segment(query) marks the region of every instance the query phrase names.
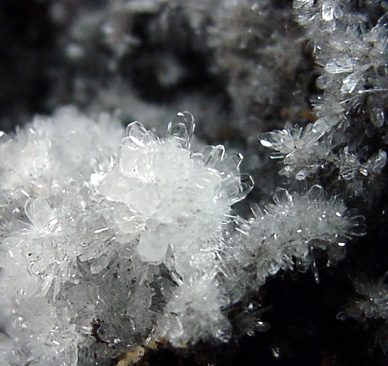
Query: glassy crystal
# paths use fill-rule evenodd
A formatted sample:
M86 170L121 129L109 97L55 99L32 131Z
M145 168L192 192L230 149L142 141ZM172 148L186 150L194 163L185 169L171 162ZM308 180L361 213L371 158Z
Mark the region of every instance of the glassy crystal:
M354 66L353 62L351 58L347 56L344 56L336 60L330 60L325 66L325 70L329 73L334 74L338 74L352 72L354 68Z
M322 5L322 17L324 21L332 21L334 17L334 5L331 3L333 2L324 2Z

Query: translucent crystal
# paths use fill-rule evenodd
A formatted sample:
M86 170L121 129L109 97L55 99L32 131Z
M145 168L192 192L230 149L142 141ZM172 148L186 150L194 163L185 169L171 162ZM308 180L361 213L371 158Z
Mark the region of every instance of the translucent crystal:
M293 5L294 9L299 9L305 6L308 7L312 7L314 4L314 0L295 0L294 2L293 0Z
M225 158L222 163L221 169L221 173L225 175L226 176L236 171L239 167L243 159L242 155L240 154L235 154Z
M211 148L213 149L207 153L209 154L204 154L204 161L207 166L214 168L218 168L219 163L222 161L225 153L225 149L222 145L218 145L214 147Z
M270 135L265 135L263 134L261 135L259 140L261 144L265 147L272 147L273 145L273 143L266 138L266 136L270 137Z
M375 174L379 174L386 164L387 160L387 154L384 150L380 150L376 155L372 157L367 161L366 166L369 170Z
M237 202L240 200L241 200L246 197L253 188L254 186L254 182L251 176L248 174L243 173L242 175L241 173L241 187L239 196L239 200L234 199L235 202Z
M314 122L312 132L318 136L319 138L323 136L323 134L324 134L330 130L331 126L328 124L326 119L325 118L321 118Z
M316 201L323 199L324 199L324 190L322 186L318 185L313 185L309 190L306 195L307 198L311 200ZM338 217L337 213L336 214Z
M189 144L194 132L195 126L194 119L192 115L188 112L179 112L174 119L170 122L168 126L167 135L175 138L179 140L183 144L182 147L188 148Z
M34 200L29 199L26 203L25 211L28 218L31 222L36 228L40 228L43 230L49 230L57 221L53 210L45 199L41 198L38 198Z
M370 65L365 65L359 68L359 69L343 79L342 85L340 89L341 92L345 94L349 94L353 92L357 86L362 80L362 78L366 70L370 69Z
M300 170L299 170L295 176L295 179L300 180L304 180L309 175L309 171L304 169Z
M355 300L347 306L346 310L337 315L343 320L349 317L355 318L362 321L369 318L372 319L381 319L388 320L388 290L386 280L387 275L385 275L377 281L373 281L364 275L360 275L354 282L354 287L359 295L360 299Z
M330 60L325 66L325 70L329 73L334 74L338 74L352 72L354 68L354 63L352 59L348 56L344 56L335 60Z
M372 123L378 128L381 128L383 125L385 121L385 111L381 108L375 107L377 108L373 108L370 113Z
M325 1L322 5L322 17L324 21L332 21L334 17L334 4L330 1L326 2Z
M358 73L354 73L348 76L343 80L343 84L340 89L342 93L352 93L360 81L360 76Z
M128 125L126 129L126 134L128 138L127 141L127 146L131 147L131 148L135 149L138 147L143 147L147 144L147 140L146 136L147 132L146 128L139 122L135 121Z
M341 6L336 6L334 9L334 15L336 19L340 19L344 16L344 12L341 8Z
M321 140L326 133L330 133L331 127L326 118L322 119L318 119L314 124L308 124L304 129L297 126L291 130L285 129L262 134L259 135L259 139L262 145L270 148L275 151L269 156L274 159L282 159L285 166L279 173L289 177L293 176L298 180L304 180L309 176L316 173L330 154L330 146L327 142L330 142L330 139L326 139L326 145Z

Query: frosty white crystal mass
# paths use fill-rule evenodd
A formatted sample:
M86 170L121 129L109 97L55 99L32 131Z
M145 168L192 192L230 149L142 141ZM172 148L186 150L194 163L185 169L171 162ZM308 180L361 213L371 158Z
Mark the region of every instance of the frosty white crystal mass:
M67 103L75 104L85 115L72 108L58 109L51 118L39 117L12 135L0 134L0 292L0 365L110 365L117 356L158 340L169 346L187 348L200 342L220 343L265 328L260 318L261 306L280 293L283 272L315 268L334 263L350 253L347 263L323 273L339 280L335 288L344 298L336 311L342 311L348 299L344 267L349 268L360 298L344 312L374 328L374 321L381 319L384 342L372 336L388 351L385 263L386 188L388 77L388 2L384 0L111 0L89 1L50 0L46 1L0 2L2 61L0 67L0 123L8 129L42 110L52 112ZM234 207L242 217L233 212L231 206L244 198L252 186L251 177L240 174L241 154L227 156L222 145L207 147L198 153L191 145L194 122L189 113L180 113L170 125L167 138L160 138L171 115L182 108L194 111L199 125L197 138L216 144L222 141L232 150L248 156L246 168L258 181L248 201ZM283 319L271 345L284 355L305 345L304 313L300 319L298 348L284 330L290 322ZM363 233L362 217L346 207L359 208L369 225L367 238L354 246L345 245L349 238ZM120 110L122 121L142 120L152 132L136 121L126 131L117 119L99 112ZM303 299L305 289L295 290L310 277L296 275L293 297ZM314 298L309 309L326 306ZM257 133L263 146L272 149L272 155L258 146ZM248 203L259 202L250 217ZM340 363L340 354L333 350L332 358ZM367 271L371 280L364 280L361 271ZM316 362L327 350L315 353ZM261 285L266 296L259 301ZM321 333L321 321L313 334ZM293 305L287 298L283 306ZM274 193L274 203L268 203Z
M241 155L226 156L223 146L207 147L198 153L191 152L190 143L195 123L189 113L181 113L169 124L167 138L160 139L136 121L128 126L126 135L119 144L123 131L119 124L102 115L96 123L70 108L59 110L52 119L38 118L11 137L3 137L0 147L3 154L1 165L2 228L1 277L2 338L0 345L1 365L25 364L46 365L108 364L116 356L142 343L153 329L176 346L184 346L202 339L227 339L230 325L222 308L227 302L227 297L216 277L220 266L217 252L222 250L224 226L231 220L231 205L244 198L253 186L249 176L241 176L239 170Z
M351 235L356 235L360 220L338 198L326 199L322 187L314 186L304 195L279 189L275 197L275 205L267 205L263 212L257 209L255 219L245 221L232 211L231 206L245 197L254 185L249 175L240 174L241 154L227 156L223 146L207 146L195 154L190 145L194 129L194 118L187 112L182 112L169 124L166 138L159 138L138 122L129 123L125 134L119 123L106 115L99 116L96 122L71 108L62 108L51 118L38 118L12 136L3 135L0 146L3 156L1 163L1 228L2 248L0 260L1 272L1 320L0 365L107 365L116 357L143 343L148 336L166 340L175 347L186 347L202 340L224 343L233 334L228 314L232 306L265 283L267 277L299 264L305 268L314 263L312 248L327 249L331 260L342 259L341 248ZM257 313L242 332L251 332L262 327Z

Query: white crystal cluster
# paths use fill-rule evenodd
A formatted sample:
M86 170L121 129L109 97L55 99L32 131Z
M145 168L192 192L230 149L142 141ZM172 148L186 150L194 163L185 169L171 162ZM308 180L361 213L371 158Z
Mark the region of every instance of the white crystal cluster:
M259 138L261 144L265 147L275 150L270 157L274 159L282 159L285 166L278 172L282 175L299 180L303 180L314 174L330 160L330 140L322 139L324 132L320 128L319 124L310 123L305 128L296 126L291 129L286 129L260 134Z
M318 185L314 185L305 193L289 192L283 188L278 188L273 199L274 203L268 204L262 209L257 204L253 209L254 216L248 221L236 223L237 231L232 235L231 246L226 248L224 255L226 265L225 269L230 287L230 293L240 301L246 293L253 292L266 282L267 278L276 274L280 271L297 269L301 271L312 268L318 281L318 274L315 268L317 252L326 253L328 266L334 264L345 257L345 249L347 241L353 236L363 235L363 217L356 215L353 210L348 210L342 200L337 197L327 198L322 187ZM239 283L236 289L235 283Z
M347 182L351 194L357 196L366 196L366 191L379 177L387 161L387 155L386 151L381 149L364 161L354 153L350 152L349 146L342 147L337 154L340 143L335 142L334 131L331 131L328 137L324 128L322 128L321 121L309 124L305 127L295 127L291 129L286 129L260 134L259 138L261 143L265 147L270 148L275 151L270 156L274 159L281 159L285 166L280 169L279 173L289 178L299 180L299 181L316 176L319 171L337 169L338 178ZM332 150L336 148L335 152Z
M382 348L385 353L387 352L388 348L388 296L387 273L376 281L370 279L365 274L361 273L353 282L357 295L346 307L345 310L341 311L337 316L338 319L345 320L348 318L353 318L376 329L375 340Z
M371 202L373 197L368 187L381 187L381 173L387 161L386 144L386 129L384 125L385 108L388 93L386 68L387 50L386 43L380 40L387 37L384 16L377 20L375 25L371 25L367 18L349 2L329 0L314 1L296 0L293 4L297 12L299 22L306 28L307 35L313 42L313 53L321 72L316 85L323 91L313 103L317 120L302 127L288 128L261 134L259 138L263 146L273 149L272 158L281 159L284 165L279 173L292 180L315 180L323 172L335 175L349 196L360 197ZM359 113L358 109L362 104L369 115Z
M315 113L330 126L334 126L348 118L349 113L360 105L365 103L370 114L370 122L378 128L384 124L386 112L382 106L387 103L388 92L386 62L388 51L385 41L388 35L386 27L386 14L374 23L367 16L368 12L360 10L355 3L341 0L321 0L317 1L303 0L294 0L294 5L300 24L306 27L307 33L314 46L316 61L322 68L321 75L318 79L318 86L325 92L315 103ZM374 8L381 6L380 1L366 1L364 6L371 14Z
M0 147L3 153L1 166L2 182L1 274L2 308L1 320L2 338L0 347L1 365L25 364L52 365L103 364L144 341L153 329L175 346L184 346L202 339L228 339L230 325L222 308L228 301L217 278L219 263L217 252L222 249L224 227L230 219L232 204L244 198L252 186L251 178L239 174L240 155L226 156L223 146L206 147L199 153L193 153L189 146L195 124L190 114L181 112L169 126L167 138L160 139L137 122L129 124L125 138L119 124L102 115L96 123L72 109L61 109L52 119L38 118L14 136L4 136Z
M141 354L151 343L160 343L181 349L203 342L218 343L269 328L260 318L259 289L274 276L287 271L312 269L318 281L318 264L331 265L344 258L348 240L364 234L363 217L350 207L360 207L363 214L373 213L384 224L386 211L378 198L386 185L388 80L388 22L386 1L304 0L283 1L257 0L102 0L97 2L53 0L44 5L51 13L46 15L55 26L52 49L56 51L56 63L43 71L57 76L48 96L41 97L41 108L52 110L71 101L86 113L72 107L60 108L50 117L38 117L12 134L0 133L0 366L110 366L126 354ZM341 314L361 320L383 320L381 345L388 351L387 285L385 277L377 282L361 279L354 284L360 297ZM199 136L204 141L225 141L229 151L248 153L247 168L258 180L249 200L242 202L253 187L252 176L240 173L242 154L226 154L224 145L208 146L193 138L194 120L189 112L181 112L169 123L166 137L157 137L168 117L183 107L195 112L200 123ZM117 116L126 121L143 118L149 129L134 121L125 130ZM269 157L279 160L281 182ZM257 133L262 146L272 151L257 148ZM0 88L2 102L8 88ZM274 192L273 203L264 203ZM99 111L114 111L113 116ZM314 61L319 68L312 73Z
M367 276L362 275L354 281L354 286L359 298L349 305L345 311L339 315L339 317L348 316L365 322L368 319L377 319L379 318L388 321L388 290L386 282L387 278L386 274L376 282L371 281Z
M275 204L268 205L263 211L259 210L255 212L255 219L252 224L251 241L260 238L258 258L262 258L262 263L258 267L257 275L262 281L270 274L275 274L281 269L291 269L296 265L298 269L305 269L315 263L314 251L319 249L327 252L329 260L335 263L345 255L343 250L347 240L353 235L362 235L362 217L354 215L354 212L348 210L342 201L336 197L330 199L326 198L322 186L314 185L304 194L290 193L283 188L277 189L274 198ZM296 218L295 222L291 218Z
M52 118L39 117L12 136L3 135L0 145L3 155L1 166L1 279L1 318L0 365L109 365L114 358L143 344L150 337L168 342L176 348L197 344L200 340L222 342L229 340L234 330L228 317L235 304L243 302L265 282L267 277L296 266L305 268L314 263L313 249L326 250L332 262L342 258L341 250L347 239L359 232L360 218L347 210L339 198L326 199L321 186L315 186L303 196L280 188L275 195L275 203L255 212L255 218L247 222L234 213L230 207L244 198L254 185L249 175L240 174L241 154L226 156L224 146L207 146L197 153L192 152L190 144L194 129L194 118L187 112L180 112L168 126L167 137L161 139L138 122L130 123L125 132L117 121L104 114L93 121L70 107L59 110ZM264 328L259 312L248 309L249 315L239 327L242 334Z

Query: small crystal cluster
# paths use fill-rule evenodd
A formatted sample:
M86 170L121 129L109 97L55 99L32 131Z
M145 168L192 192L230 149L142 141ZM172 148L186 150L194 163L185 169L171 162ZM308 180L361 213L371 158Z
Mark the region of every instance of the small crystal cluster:
M296 126L292 129L286 129L260 134L259 137L260 142L265 148L270 148L275 151L269 156L274 159L282 159L284 166L278 173L292 179L299 181L316 176L319 170L332 171L334 168L339 180L347 181L347 189L351 195L366 197L368 188L378 181L387 161L387 155L386 151L381 149L365 161L360 161L361 159L354 153L350 152L349 146L341 147L334 141L335 137L333 131L326 134L327 130L321 126L320 121L308 124L305 128ZM340 151L339 154L333 152L334 147Z
M386 134L385 119L388 91L386 63L388 49L383 39L387 39L386 14L377 19L374 24L365 16L369 12L381 10L384 6L377 1L358 8L350 2L331 0L312 1L304 0L295 0L293 4L300 24L305 27L307 37L313 42L316 61L321 67L317 85L323 92L313 100L314 110L318 119L305 127L275 131L261 135L260 139L262 144L275 150L274 158L283 158L284 166L280 173L291 179L302 180L316 176L321 168L340 179L346 181L346 189L350 195L362 197L367 200L371 200L368 187L381 185L379 176L386 162ZM360 106L364 107L367 112L360 112Z
M323 118L331 127L348 118L349 112L353 111L361 104L366 104L370 114L371 122L379 129L384 123L386 111L384 107L388 100L386 60L388 56L388 50L385 41L388 35L386 27L386 15L378 19L368 19L368 14L385 7L382 1L366 1L363 6L357 7L356 3L339 0L320 0L315 2L308 0L294 0L294 7L297 12L298 20L301 24L306 27L308 36L314 44L316 62L322 67L321 75L318 79L318 86L325 91L315 104L315 111L319 118Z
M374 319L381 318L388 322L388 288L386 283L387 275L380 278L378 282L373 282L364 275L361 276L353 282L356 291L360 298L349 305L345 312L342 313L338 316L343 316L345 315L363 321L370 319Z
M285 166L278 172L287 177L299 180L303 180L312 175L316 174L319 168L323 167L330 158L330 145L328 141L322 138L324 132L317 123L313 124L311 123L304 128L296 126L292 129L286 129L260 134L259 138L261 144L265 147L273 149L275 153L271 154L271 158L276 159L283 159Z
M347 240L353 235L362 235L362 218L349 211L341 200L335 197L327 199L321 186L315 185L305 194L291 193L282 188L277 189L274 199L275 204L267 205L264 211L259 210L255 211L255 219L252 223L251 241L259 240L257 257L260 258L260 263L257 267L257 276L262 282L270 274L275 274L281 269L291 269L296 265L298 269L304 269L314 264L314 250L320 249L326 251L331 262L336 262L344 256L343 250Z
M231 279L231 288L234 283L240 283L240 291L235 289L229 291L240 299L244 296L245 292L254 291L266 282L267 278L276 274L281 270L291 270L295 268L302 271L315 266L315 251L321 251L326 253L329 265L336 263L344 257L346 243L351 236L363 235L363 218L351 210L347 209L342 200L337 197L327 198L322 187L315 185L304 193L289 193L285 188L278 188L273 199L275 204L268 204L262 209L256 205L253 210L254 216L247 222L240 222L237 226L237 231L234 235L232 242L239 244L234 247L227 248L224 254L226 263L230 268L225 269Z
M375 322L374 327L377 329L376 334L376 341L382 348L386 352L388 348L388 297L387 274L383 275L378 281L374 281L362 274L354 280L353 284L357 294L357 299L353 299L346 307L345 310L341 311L337 316L338 319L345 320L348 318L353 318L365 324Z

